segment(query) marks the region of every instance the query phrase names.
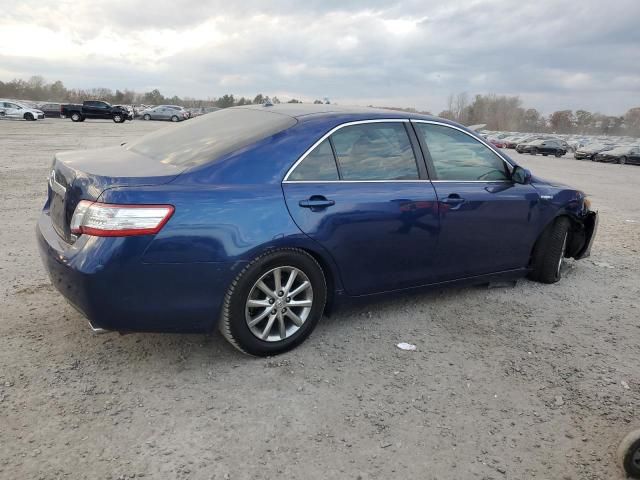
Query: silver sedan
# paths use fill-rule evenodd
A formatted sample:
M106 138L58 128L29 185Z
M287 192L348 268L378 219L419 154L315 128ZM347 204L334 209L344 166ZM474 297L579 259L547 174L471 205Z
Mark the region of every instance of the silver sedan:
M161 105L144 110L141 115L144 120L169 120L176 122L184 120L188 118L188 113L183 108L176 106Z

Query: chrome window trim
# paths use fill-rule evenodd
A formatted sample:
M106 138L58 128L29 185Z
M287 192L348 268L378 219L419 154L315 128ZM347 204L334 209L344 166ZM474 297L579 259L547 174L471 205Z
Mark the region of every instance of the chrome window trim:
M324 182L309 180L288 180L289 177L295 169L313 150L335 132L345 127L364 124L375 123L409 123L410 120L405 118L392 118L390 119L373 119L348 122L338 125L324 135L303 153L299 159L291 166L285 175L282 183L310 183L349 182L344 180L324 181ZM405 182L408 180L352 180L351 182L396 182L400 181Z
M433 124L442 126L457 130L465 134L485 146L501 159L505 163L512 169L515 165L508 160L499 152L490 143L485 141L481 137L477 137L473 135L469 132L459 127L442 122L427 120L415 119L411 119L410 122L413 123L418 123ZM446 180L452 182L460 182L463 180ZM501 180L497 182L508 182L508 180ZM434 181L444 181L442 180L431 180ZM475 181L467 181L470 182L477 182Z
M514 183L508 180L440 180L418 179L414 179L412 180L408 179L406 180L316 180L289 180L282 183L293 184L319 184L350 183Z
M417 179L397 180L392 180L316 180L289 180L283 183L291 184L298 183L306 184L339 183L428 183L431 181L427 179Z

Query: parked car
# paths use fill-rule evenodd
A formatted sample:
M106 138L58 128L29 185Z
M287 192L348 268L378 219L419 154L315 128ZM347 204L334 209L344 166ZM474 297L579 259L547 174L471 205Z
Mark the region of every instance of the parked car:
M99 330L206 332L218 327L231 344L250 355L271 355L286 351L303 342L326 310L363 296L453 285L476 284L525 276L547 284L560 280L563 259L588 257L597 226L597 216L583 192L540 179L469 130L451 121L412 113L328 105L257 105L219 110L172 129L155 132L127 144L104 149L57 153L53 161L47 200L36 227L40 254L54 286Z
M500 148L504 148L506 146L505 145L504 141L498 138L489 136L487 139L493 146Z
M520 153L528 153L533 155L542 154L543 156L552 155L560 157L566 154L569 148L567 144L561 140L549 139L545 139L541 140L536 140L523 144L517 146L522 148L516 150Z
M61 103L44 103L38 105L38 109L41 110L46 118L59 118L61 114Z
M633 164L640 164L640 146L620 146L609 150L603 151L597 154L595 161L624 164L628 163Z
M31 107L24 103L12 100L8 100L0 99L0 118L23 119L29 121L33 121L46 118L41 110Z
M142 112L142 118L145 120L169 120L176 122L185 120L190 117L187 112L182 107L165 105L162 105L147 109Z
M518 144L521 143L527 139L527 137L523 136L509 136L511 137L507 137L503 140L504 146L504 148L511 149L515 149Z
M83 104L73 104L61 105L60 109L60 113L61 118L65 118L69 117L74 122L82 122L88 119L108 119L112 120L116 123L123 123L127 120L132 120L133 116L131 112L122 106L113 106L107 102L101 101L95 101L84 101Z
M575 159L582 160L586 159L594 161L596 160L596 155L602 152L613 149L615 147L612 145L607 145L598 143L592 144L594 143L581 147L580 147L575 151L574 156Z

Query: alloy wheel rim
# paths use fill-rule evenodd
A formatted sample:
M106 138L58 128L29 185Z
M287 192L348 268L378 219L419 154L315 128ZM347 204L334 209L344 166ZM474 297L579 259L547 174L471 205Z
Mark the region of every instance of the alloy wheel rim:
M557 267L556 276L559 277L561 268L565 253L568 234L568 232L566 232L564 237L559 259Z
M251 333L260 340L268 342L275 342L284 340L295 334L309 318L313 302L313 290L310 280L302 270L291 266L281 266L273 269L262 275L254 284L245 303L245 319Z

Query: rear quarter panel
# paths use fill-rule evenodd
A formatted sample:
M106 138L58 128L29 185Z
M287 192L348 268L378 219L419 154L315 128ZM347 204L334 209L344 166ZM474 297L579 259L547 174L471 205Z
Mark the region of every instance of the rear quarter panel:
M295 247L305 249L323 257L327 254L319 246L300 231L291 218L285 204L280 184L211 185L207 186L171 184L149 187L127 187L107 189L98 200L109 203L170 204L176 208L173 216L149 244L141 257L144 263L248 262L269 249L281 247Z

